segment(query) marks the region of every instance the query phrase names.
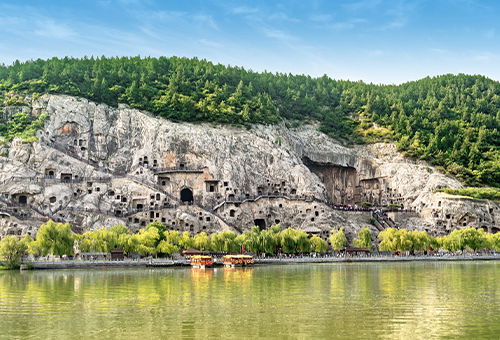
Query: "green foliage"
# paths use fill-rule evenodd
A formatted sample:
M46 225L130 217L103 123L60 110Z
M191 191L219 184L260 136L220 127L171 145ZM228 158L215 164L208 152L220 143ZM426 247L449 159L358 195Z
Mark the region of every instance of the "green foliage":
M311 247L311 251L319 253L323 253L327 251L328 247L328 243L322 239L318 236L314 235L316 236L312 236L309 241L310 241Z
M17 265L21 257L27 252L34 255L72 255L74 241L83 252L107 252L116 248L122 249L128 254L154 255L158 254L170 256L182 250L194 247L203 251L218 251L230 253L239 252L243 247L248 251L258 254L264 253L272 255L282 252L292 254L316 252L321 253L328 251L328 243L317 236L309 237L304 231L292 228L282 230L279 224L263 230L256 226L238 236L229 230L209 235L203 232L191 237L187 231L181 234L177 231L167 229L161 224L151 224L141 229L136 234L131 234L128 228L120 224L108 229L104 228L79 235L73 235L69 224L57 223L50 221L40 227L35 242L28 234L21 240L11 235L0 240L0 259L10 267ZM378 249L388 251L421 251L439 247L452 251L468 249L491 249L500 250L500 233L494 234L485 233L482 229L467 228L455 230L446 236L435 239L423 231L411 231L404 229L389 228L379 233L380 244ZM330 241L334 250L340 250L347 246L347 239L343 229L331 231ZM354 246L364 248L372 248L371 230L365 227L359 231L358 238L354 240ZM161 233L157 227L164 229Z
M27 249L27 245L25 241L20 239L15 236L9 235L0 240L0 259L7 268L13 268L19 265L22 256L26 253Z
M122 225L116 225L108 229L109 234L107 238L108 244L108 248L109 250L116 249L124 249L124 244L126 240L129 236L130 232L128 228Z
M280 232L280 242L283 253L290 253L294 254L299 253L309 253L311 250L311 245L307 233L301 230L290 228L288 228Z
M500 232L494 233L496 234L489 233L486 235L487 247L489 249L500 251Z
M183 233L180 238L179 243L179 247L182 249L189 249L194 247L194 241L192 237L191 239L189 232L183 232Z
M408 251L412 252L417 251L424 251L429 249L434 243L433 238L424 231L413 231L402 229L388 228L379 233L378 237L381 241L379 245L379 250L384 251Z
M307 234L304 231L292 228L288 228L282 231L280 225L274 225L269 228L261 231L256 225L242 234L235 237L235 242L238 247L238 251L242 247L247 251L258 254L267 253L265 254L274 255L281 251L282 252L291 254L304 253L309 253L311 250L311 244Z
M459 229L455 229L448 235L441 237L439 241L440 245L445 249L453 252L458 251L462 251L466 249L476 250L491 247L496 247L497 245L495 242L495 237L490 237L481 229L470 228Z
M79 245L79 249L83 252L108 252L116 248L124 249L126 243L125 239L129 236L129 229L122 225L117 225L108 229L104 228L97 230L84 233L75 237Z
M160 234L160 238L163 238L165 231L167 231L167 228L163 223L155 221L148 224L144 229L155 228L157 229Z
M214 251L218 251L230 253L235 252L239 252L241 248L239 244L235 241L237 236L234 232L228 231L224 231L219 233L215 233L211 235L211 249Z
M500 155L498 151L500 136L500 83L482 76L448 75L424 79L399 85L376 85L359 82L333 80L325 76L317 78L302 75L259 73L240 68L213 64L205 60L172 57L148 58L96 58L92 57L80 59L70 58L15 62L9 66L0 66L0 102L4 105L23 105L22 94L61 93L83 97L112 105L123 103L149 111L158 116L177 121L230 123L247 126L252 123L273 124L285 119L291 121L294 126L307 121L319 121L321 131L338 138L369 142L392 140L410 156L429 160L470 185L483 184L500 187ZM11 132L2 131L2 136L12 136L17 128L13 126ZM24 127L22 131L35 129Z
M165 240L161 240L156 249L158 253L170 255L174 254L179 252L179 247Z
M173 245L180 246L181 246L182 241L182 237L179 231L173 230L165 230L163 233L163 240ZM189 238L189 233L188 236Z
M244 247L246 251L249 251L255 253L260 253L264 250L261 244L261 232L259 227L257 226L253 226L249 231L245 231L242 236L240 241Z
M160 234L158 228L150 226L140 229L137 234L132 235L132 239L133 238L137 239L132 242L135 247L134 251L139 254L143 255L156 254L156 248L160 242Z
M47 118L47 114L43 113L36 117L33 116L25 112L21 112L14 114L8 119L4 118L0 118L0 136L5 138L8 141L10 141L17 137L21 139L26 142L32 142L37 140L36 133L38 130L42 129L44 125Z
M261 231L261 238L262 252L268 254L273 255L277 254L278 250L281 246L280 241L280 237L281 229L280 225L272 225L271 227L265 230Z
M193 243L195 248L202 251L209 251L211 247L211 244L210 239L206 233L205 232L201 232L201 233L196 234L193 239Z
M56 223L51 220L44 224L41 225L36 235L36 246L42 255L48 255L48 254L60 256L65 255L73 255L73 250L74 236L71 230L71 227L69 223Z
M365 228L360 229L358 233L358 238L354 240L354 245L355 247L372 249L373 244L372 243L372 237L370 229L367 227L363 227Z
M330 233L330 237L329 239L333 250L340 250L346 247L348 243L344 231L344 229L340 229L338 230L332 230Z
M468 187L460 189L443 188L436 191L443 192L452 195L457 195L480 199L496 200L499 201L500 199L500 188L486 187Z
M92 231L87 232L81 235L76 235L76 240L79 241L79 247L82 252L109 252L108 245L108 239L107 241L108 233L104 227L103 229Z

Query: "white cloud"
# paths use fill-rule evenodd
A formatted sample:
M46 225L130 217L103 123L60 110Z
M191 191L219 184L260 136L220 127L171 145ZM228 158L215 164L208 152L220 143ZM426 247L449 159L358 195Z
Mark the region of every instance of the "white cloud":
M383 50L377 49L373 50L368 50L366 53L370 56L382 56L386 54Z
M148 36L153 38L156 39L161 39L162 37L162 36L161 32L158 31L151 27L147 26L139 26L139 30Z
M289 41L297 39L293 36L281 30L276 29L272 28L262 28L263 32L267 37L283 41Z
M334 23L330 25L328 26L336 30L342 30L351 29L356 27L366 22L366 20L364 19L359 18L355 18L347 21Z
M352 2L348 3L343 6L344 7L349 10L354 10L352 11L361 10L372 9L381 5L382 1L380 0L359 0L361 1Z
M238 7L236 7L231 9L231 12L234 14L254 14L259 12L259 9L257 8L242 6Z
M202 39L198 40L199 43L206 46L215 48L219 48L224 47L224 45L218 42L206 39Z
M215 30L219 30L219 28L212 16L203 14L199 14L192 16L192 19L200 24L207 26Z
M162 21L169 21L176 20L185 16L186 14L185 12L177 11L168 11L162 10L160 11L148 11L148 13L145 13L138 16L138 18L148 18L148 20L151 18Z
M490 52L484 52L480 53L473 55L473 60L480 62L489 62L496 61L500 59L500 56Z
M411 1L405 0L401 0L395 5L390 7L386 12L386 16L390 19L379 29L384 30L398 29L406 26L410 20L412 15L415 10L420 4L421 0L415 0Z
M329 14L321 14L319 15L314 15L310 16L310 20L314 22L325 23L325 22L329 22L333 20L333 16Z
M34 34L43 37L53 38L60 39L66 39L75 36L76 34L71 28L64 24L57 23L50 19L43 20L36 22L37 28L34 30Z
M448 50L440 48L430 48L429 51L436 54L445 54L449 52Z
M283 21L296 23L301 21L299 19L288 16L286 13L282 12L277 12L270 15L269 15L267 19L271 21Z

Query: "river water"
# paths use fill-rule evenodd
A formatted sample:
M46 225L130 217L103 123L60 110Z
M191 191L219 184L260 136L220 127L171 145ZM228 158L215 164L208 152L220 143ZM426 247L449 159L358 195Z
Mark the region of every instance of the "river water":
M204 270L181 268L79 270L0 272L0 339L135 339L241 339L358 339L432 339L437 338L462 339L500 339L500 261L472 262L378 263L262 266L246 269L230 269L220 268Z

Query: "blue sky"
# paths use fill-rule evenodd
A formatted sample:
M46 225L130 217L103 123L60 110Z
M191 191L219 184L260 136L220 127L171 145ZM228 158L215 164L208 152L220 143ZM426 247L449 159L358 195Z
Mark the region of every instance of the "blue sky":
M0 0L0 63L9 64L15 60L70 56L80 57L85 55L104 56L194 56L225 64L241 66L258 71L301 73L319 76L326 74L332 78L356 80L378 83L397 83L445 73L482 74L500 81L500 1L448 0L291 0L287 1L171 0L51 0Z

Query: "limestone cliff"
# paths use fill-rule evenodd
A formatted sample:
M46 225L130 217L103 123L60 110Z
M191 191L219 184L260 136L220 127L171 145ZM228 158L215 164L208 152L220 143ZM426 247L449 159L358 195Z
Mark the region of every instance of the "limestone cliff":
M394 213L388 221L375 221L380 229L388 223L440 233L466 224L492 230L498 227L500 208L498 203L432 193L438 187L461 187L459 182L438 172L426 163L406 159L390 144L345 147L318 131L314 125L291 129L284 126L256 126L248 130L234 127L199 124L174 123L122 105L116 108L94 103L84 99L59 95L45 95L31 101L31 105L23 108L35 115L45 112L49 115L45 128L38 133L39 141L29 144L16 140L2 147L0 161L0 234L34 233L41 222L49 218L71 222L76 232L122 223L136 229L152 221L160 221L178 230L194 232L227 229L239 232L255 224L265 227L278 222L284 227L293 226L327 237L331 227L344 227L351 235L359 228L370 224L371 213L339 210L339 205L358 205L365 201L375 205L400 204L410 211ZM20 109L6 108L10 113Z

